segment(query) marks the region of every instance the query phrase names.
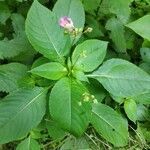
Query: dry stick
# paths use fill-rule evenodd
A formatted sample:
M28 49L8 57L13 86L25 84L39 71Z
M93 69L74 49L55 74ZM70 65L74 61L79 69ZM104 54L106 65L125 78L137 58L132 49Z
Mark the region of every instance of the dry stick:
M95 146L99 149L99 148L94 140L86 133L84 134L93 142Z
M141 142L143 147L145 147L145 144L143 144L142 140L139 133L131 126L129 124L129 126L136 134L140 140ZM146 145L150 150L150 148L146 143Z
M111 146L110 146L106 143L96 137L94 137L96 140L100 142L106 146L110 149L111 149Z
M101 142L101 143L109 148L111 148L111 146L110 146L106 143L99 139L97 137L93 129L92 131L94 135L94 137L97 141Z

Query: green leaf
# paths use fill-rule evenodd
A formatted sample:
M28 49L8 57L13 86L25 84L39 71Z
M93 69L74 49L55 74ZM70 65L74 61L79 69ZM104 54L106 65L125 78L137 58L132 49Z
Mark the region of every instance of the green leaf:
M22 37L15 37L14 39L10 40L4 40L0 41L0 59L11 58L16 56L23 52L26 52L30 50L32 51L33 50L31 46L25 36L22 35Z
M27 67L25 65L17 63L12 63L8 64L2 65L0 67L0 91L11 92L18 89L19 87L18 81L23 78L26 75L27 71Z
M84 42L83 43L78 45L75 49L72 56L72 62L74 67L80 68L85 72L90 72L97 68L102 62L103 61L106 54L107 44L107 42L94 39L92 40L88 40Z
M86 138L84 137L77 138L71 137L70 138L69 137L61 147L60 150L90 150L90 146Z
M135 123L137 119L137 104L136 103L133 99L129 99L125 101L124 104L124 108L127 115L129 119L133 121Z
M83 2L85 10L86 11L89 13L93 11L96 11L100 4L101 0L83 0Z
M20 143L18 145L16 149L17 150L40 150L40 146L38 142L30 137L24 140Z
M146 15L141 18L137 20L126 25L126 26L130 28L138 34L144 38L150 41L150 29L149 31L150 23L150 15Z
M10 16L11 15L8 7L5 3L6 2L0 2L0 23L5 24L6 21Z
M107 92L106 91L98 81L94 79L90 79L89 81L91 82L87 83L86 81L85 85L88 90L95 98L98 102L102 102L102 101L106 96Z
M116 18L112 18L108 20L106 25L106 29L111 31L110 36L110 37L114 43L115 45L115 50L118 52L125 53L126 51L126 42L124 32L125 34L123 23L117 19Z
M127 22L128 22L131 12L130 8L130 4L132 0L116 0L118 1L114 0L106 0L102 1L102 3L100 7L100 12L98 13L105 13L110 15L112 13L116 15L118 19L119 19L125 24Z
M23 137L24 136L33 128L37 126L40 122L45 113L46 105L46 91L48 91L42 88L36 87L33 89L22 89L12 93L4 98L0 103L0 144L7 143L11 141L16 140Z
M126 120L119 114L113 110L113 109L106 105L102 104L93 104L91 120L91 122L93 126L97 131L100 135L113 144L113 145L118 147L127 145L128 139L128 125Z
M47 120L46 123L46 127L48 130L49 136L53 138L53 140L55 140L59 139L59 140L63 138L64 136L65 138L66 132L62 129L61 129L58 123L52 120Z
M84 97L84 93L88 92L87 91L83 85L79 82L75 81L77 80L66 78L64 78L62 79L56 83L52 90L50 95L49 102L50 113L53 119L58 122L61 127L66 130L71 132L72 133L77 136L81 136L85 130L87 128L89 119L88 120L90 105L89 107L89 102L85 102L83 101Z
M32 45L35 49L36 50L42 54L47 58L51 59L52 60L63 61L63 59L62 57L68 53L68 49L65 48L67 40L66 35L65 37L64 32L60 27L58 23L58 20L54 13L53 13L45 7L40 4L37 0L35 0L32 5L28 13L26 21L26 33L28 38Z
M149 111L148 107L144 106L143 104L139 104L138 106L137 104L137 120L140 121L144 121L149 120L150 122L150 109Z
M150 104L150 90L146 90L144 91L143 92L138 94L134 96L131 96L131 99L135 100L136 102L142 104L147 104L145 105Z
M140 53L143 60L144 61L148 63L150 63L150 48L148 48L144 47L140 49Z
M79 1L81 0L57 0L57 1L53 9L53 11L57 16L59 20L62 17L67 16L71 18L73 22L75 27L78 28L82 28L84 27L85 19L85 15L83 7L81 2Z
M67 68L66 68L62 65L60 63L54 62L50 62L52 63L47 63L35 68L30 71L32 73L48 79L53 80L57 80L61 78L66 75L67 75Z
M49 63L50 62L49 59L48 59L44 57L40 57L36 59L33 63L31 69L38 67L41 65L46 64L44 63Z
M107 61L97 70L90 75L88 75L89 77L97 79L104 87L107 91L108 91L113 95L119 97L124 97L122 98L128 97L132 97L141 94L145 91L149 91L150 89L150 76L145 72L133 64L125 60L119 59L111 59Z
M150 63L142 63L138 66L145 71L149 74L150 74Z
M84 72L75 68L76 69L72 70L72 74L74 78L75 77L77 80L82 81L88 82L88 79Z
M12 24L16 35L19 36L23 35L21 34L25 32L25 27L24 26L25 22L25 18L20 14L15 13L11 15Z

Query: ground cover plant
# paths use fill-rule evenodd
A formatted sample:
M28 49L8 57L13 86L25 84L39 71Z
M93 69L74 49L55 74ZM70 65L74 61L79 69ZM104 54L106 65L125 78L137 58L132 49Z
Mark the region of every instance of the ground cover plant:
M149 111L150 98L150 0L0 0L0 92L0 149L5 150L38 150L42 149L47 150L53 149L70 150L121 149L119 150L150 149L150 109Z

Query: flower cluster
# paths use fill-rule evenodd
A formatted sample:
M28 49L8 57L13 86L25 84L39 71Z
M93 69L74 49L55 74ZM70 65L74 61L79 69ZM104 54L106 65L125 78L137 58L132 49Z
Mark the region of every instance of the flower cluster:
M88 28L84 31L83 32L83 28L76 28L75 29L74 24L71 18L66 16L62 17L59 19L59 25L63 28L65 29L65 33L69 33L71 35L75 37L80 34L83 33L92 32L92 28Z
M74 25L72 19L66 16L62 17L61 17L59 21L59 25L70 32L72 32L74 29Z

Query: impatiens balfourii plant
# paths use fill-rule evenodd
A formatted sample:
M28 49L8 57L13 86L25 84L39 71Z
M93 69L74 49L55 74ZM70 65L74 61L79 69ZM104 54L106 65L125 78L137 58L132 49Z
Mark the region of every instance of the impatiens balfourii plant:
M123 59L115 58L108 60L104 60L106 55L108 42L96 39L86 40L82 42L79 40L84 33L91 32L91 28L84 29L85 19L84 9L80 0L58 0L55 5L52 12L35 0L34 1L28 13L25 26L26 34L29 41L36 51L43 55L34 62L31 68L28 72L35 80L35 85L22 88L19 86L6 84L8 79L10 84L24 77L24 73L27 72L27 67L18 63L13 63L0 66L0 72L4 76L3 79L1 91L11 92L8 96L4 97L0 104L0 144L2 144L17 140L24 139L18 147L18 149L22 149L22 145L33 145L39 148L35 140L32 139L33 134L32 130L40 124L40 122L46 122L46 127L53 136L52 130L58 130L57 136L65 135L69 133L77 137L81 137L90 124L96 130L99 135L117 147L127 146L129 137L128 126L128 120L129 120L136 124L138 119L137 114L137 103L146 104L150 104L150 76L145 72L135 65ZM116 108L116 110L103 101L106 91L120 107L124 107L125 113ZM6 78L8 70L13 72L14 76L11 80ZM138 28L135 29L134 22L126 26L128 26L137 32L140 32ZM107 22L108 27L115 18ZM15 76L15 71L20 74ZM142 36L147 38L147 34ZM126 18L122 22L126 22ZM120 13L120 18L123 18ZM13 71L15 67L17 68Z

